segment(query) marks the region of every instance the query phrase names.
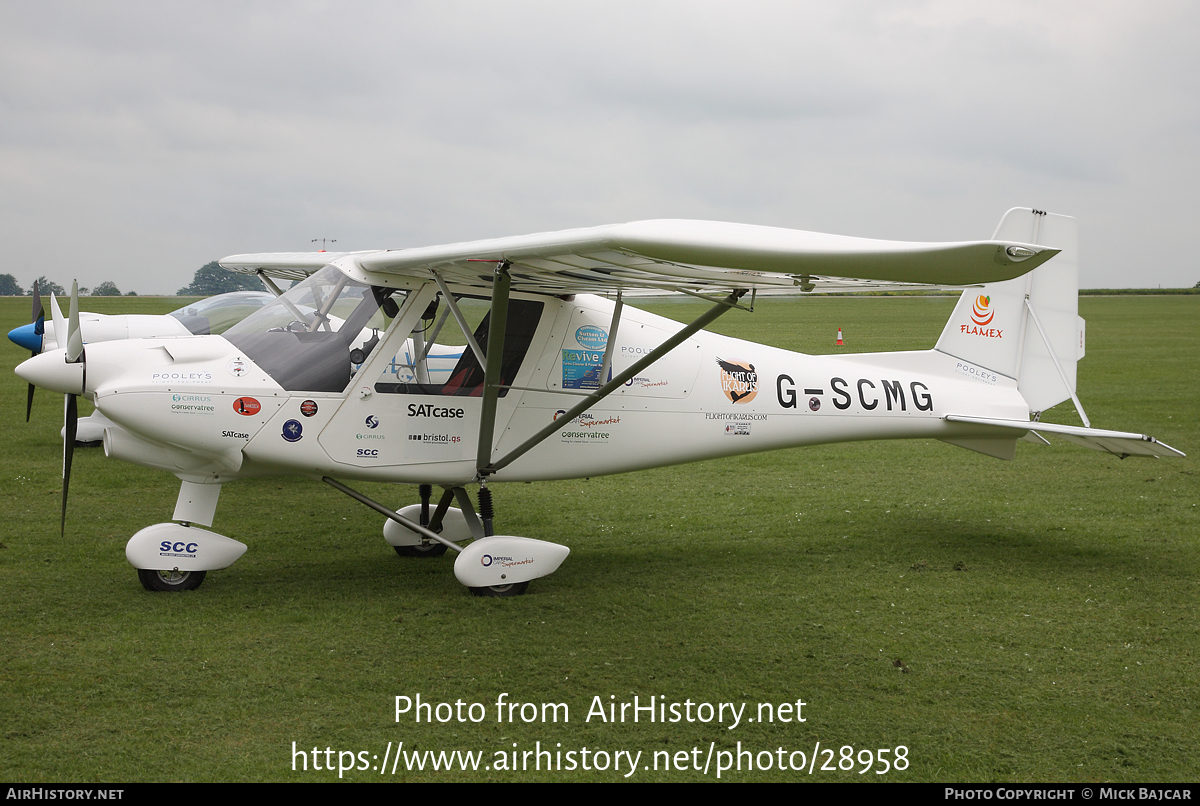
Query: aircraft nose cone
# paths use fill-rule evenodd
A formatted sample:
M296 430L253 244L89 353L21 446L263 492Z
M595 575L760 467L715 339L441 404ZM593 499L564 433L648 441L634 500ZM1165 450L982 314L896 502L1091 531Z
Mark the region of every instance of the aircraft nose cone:
M36 332L36 325L32 323L16 328L15 328L8 333L8 339L19 346L36 353L41 351L43 342L43 336Z
M64 394L82 394L84 390L84 365L82 361L77 363L66 363L66 350L55 350L31 357L18 366L15 371L25 381L41 388Z

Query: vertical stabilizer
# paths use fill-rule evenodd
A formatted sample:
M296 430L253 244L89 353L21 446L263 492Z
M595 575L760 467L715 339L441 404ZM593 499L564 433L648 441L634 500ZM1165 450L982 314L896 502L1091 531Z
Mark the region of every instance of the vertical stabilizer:
M1083 353L1083 321L1078 316L1078 231L1076 218L1016 207L1005 214L993 238L1061 249L1060 253L1046 263L1022 277L965 290L934 349L1018 381L1018 388L1034 413L1075 397L1076 363Z

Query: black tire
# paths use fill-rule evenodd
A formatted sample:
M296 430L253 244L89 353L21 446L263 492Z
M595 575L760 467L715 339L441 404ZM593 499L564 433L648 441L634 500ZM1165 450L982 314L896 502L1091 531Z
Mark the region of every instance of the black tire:
M500 598L501 597L514 597L524 595L529 585L529 581L501 585L482 587L473 587L469 588L472 595L480 597Z
M187 572L138 569L138 576L141 583L147 591L162 592L177 592L197 589L205 579L206 571L197 571Z
M428 558L439 557L445 554L447 550L447 545L440 543L432 541L416 545L394 546L397 555L403 557L415 557Z

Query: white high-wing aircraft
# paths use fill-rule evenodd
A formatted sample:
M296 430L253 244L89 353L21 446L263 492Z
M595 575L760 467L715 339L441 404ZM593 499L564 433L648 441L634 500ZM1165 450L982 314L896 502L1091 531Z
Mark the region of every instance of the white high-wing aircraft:
M174 473L182 482L172 522L149 526L131 537L125 552L147 590L187 590L239 558L247 546L199 526L211 526L222 484L243 477L290 474L321 479L385 515L385 539L406 557L456 552L455 575L477 595L519 595L533 579L555 572L570 550L556 543L493 533L492 484L585 477L788 447L859 440L930 437L1004 459L1013 459L1017 439L1044 443L1043 433L1122 456L1182 456L1180 452L1141 434L1092 429L1075 394L1076 362L1084 353L1084 324L1077 314L1077 230L1074 218L1014 208L989 241L958 243L889 242L716 222L652 221L432 247L387 251L238 255L220 261L225 268L304 280L266 307L221 335L81 343L74 302L67 348L30 358L16 370L22 379L68 395L68 432L75 395L86 394L113 424L104 433L106 455ZM967 286L933 351L810 357L702 331L707 324L763 289L810 289L842 285L914 283ZM687 326L624 305L624 293L648 289L679 291L710 299L711 307ZM419 484L422 502L397 511L356 492L337 479ZM430 374L427 356L447 323L467 344L452 371ZM1071 398L1086 428L1040 423L1040 411ZM486 312L476 326L470 311L472 299ZM64 462L64 519L70 463ZM478 484L478 510L466 491Z

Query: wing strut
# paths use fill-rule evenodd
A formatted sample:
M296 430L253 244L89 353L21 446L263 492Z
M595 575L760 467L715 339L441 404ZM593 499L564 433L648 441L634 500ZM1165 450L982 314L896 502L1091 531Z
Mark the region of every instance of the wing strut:
M610 323L606 347L599 376L601 380L608 377L611 367L611 360L617 338L617 332L623 307L622 291L618 289L613 314Z
M737 301L748 292L744 289L736 289L695 320L665 341L640 360L636 362L560 417L568 421L580 415L602 399L623 386L626 381L657 361L731 308L736 306ZM500 459L485 466L483 462L483 442L481 442L478 473L481 480L507 466L561 428L561 424L553 421ZM490 437L492 424L481 423L481 432L486 425ZM494 421L494 408L490 417Z
M503 363L511 280L508 261L497 263L494 271L487 353L476 465L482 478L486 475L484 470L491 458L500 379Z

